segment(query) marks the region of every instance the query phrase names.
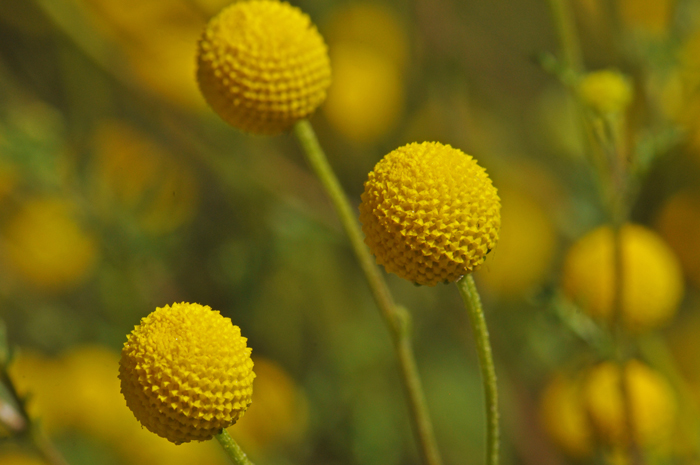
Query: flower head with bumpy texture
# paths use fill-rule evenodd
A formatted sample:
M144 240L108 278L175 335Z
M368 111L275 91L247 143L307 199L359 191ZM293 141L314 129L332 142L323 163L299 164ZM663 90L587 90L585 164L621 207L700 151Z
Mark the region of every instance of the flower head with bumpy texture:
M360 207L360 219L367 244L374 254L378 263L384 266L387 270L415 283L432 286L442 281L452 282L479 268L488 252L496 245L500 223L500 199L486 171L470 156L450 146L434 142L407 144L388 154L377 164L367 180Z
M308 17L297 8L283 2L263 0L234 3L223 10L209 22L199 42L197 77L201 91L210 106L228 123L247 132L262 134L275 134L290 128L294 123L310 115L325 99L331 73L327 48L321 36Z
M233 424L242 416L251 402L254 374L250 348L246 348L246 338L242 337L239 328L208 306L183 302L159 308L143 319L128 336L122 351L119 374L121 389L127 404L137 418L148 430L177 444L192 441L209 439L220 430Z

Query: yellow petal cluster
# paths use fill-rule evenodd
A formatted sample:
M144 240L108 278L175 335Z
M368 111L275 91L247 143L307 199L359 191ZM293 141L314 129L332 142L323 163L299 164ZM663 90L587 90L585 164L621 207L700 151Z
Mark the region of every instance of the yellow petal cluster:
M327 48L321 36L306 14L284 2L263 0L234 3L223 10L209 22L199 42L197 76L201 92L211 107L228 123L247 132L262 134L275 134L290 128L295 122L308 116L324 101L331 74Z
M377 263L383 265L386 270L415 283L432 286L440 282L452 282L480 267L488 252L496 245L500 223L500 199L486 171L470 156L455 148L435 142L407 144L388 154L377 164L366 182L360 209L360 219L366 243L375 255Z
M623 112L631 102L633 97L633 89L628 79L618 71L610 70L599 70L587 74L583 77L578 86L578 92L581 99L585 104L599 114L614 114Z
M143 319L128 336L121 355L119 374L121 389L127 404L137 418L148 430L177 444L197 440L205 440L234 423L244 414L251 402L254 374L250 348L246 348L246 338L242 337L239 328L208 306L183 302L159 308Z
M668 321L675 313L683 294L684 285L680 264L670 247L653 231L640 225L628 224L621 228L622 266L622 295L621 301L622 321L628 329L638 331L656 327ZM615 280L614 235L611 228L603 226L592 231L577 241L566 255L563 273L563 284L566 294L591 316L605 320L612 320Z

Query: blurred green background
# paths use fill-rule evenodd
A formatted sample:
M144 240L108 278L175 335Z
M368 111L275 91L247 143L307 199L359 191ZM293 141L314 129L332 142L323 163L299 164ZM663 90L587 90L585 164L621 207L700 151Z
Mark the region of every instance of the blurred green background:
M217 0L1 0L0 5L0 312L11 346L18 348L10 371L21 393L31 393L30 408L71 464L219 464L227 461L214 443L174 446L140 428L119 394L116 360L127 333L157 306L184 301L210 305L238 324L252 349L258 375L252 409L230 430L255 462L283 464L419 464L390 339L334 213L290 134L273 137L248 136L225 125L203 102L194 79L196 42L206 21L229 2ZM540 401L549 379L604 359L606 331L584 316L563 296L561 272L567 249L575 240L606 220L606 206L597 193L595 175L586 162L586 142L575 100L559 81L537 64L538 53L558 53L557 35L546 1L432 0L366 2L305 0L292 2L310 15L328 42L334 75L328 99L311 121L353 204L358 205L366 175L384 154L411 141L437 140L465 150L487 168L503 200L502 241L476 276L486 307L501 390L504 464L621 463L603 447L577 455L543 425ZM635 353L670 380L681 414L674 421L674 444L644 457L650 463L700 463L697 404L700 399L700 98L700 2L684 0L570 0L587 69L616 68L632 81L635 97L626 114L625 139L632 153L654 160L634 197L631 220L657 231L673 249L682 266L686 292L673 320L658 330L635 336ZM468 321L455 286L418 287L388 275L396 299L414 315L414 346L445 464L482 462L484 425L480 378ZM1 464L42 463L32 450L7 434L0 447Z

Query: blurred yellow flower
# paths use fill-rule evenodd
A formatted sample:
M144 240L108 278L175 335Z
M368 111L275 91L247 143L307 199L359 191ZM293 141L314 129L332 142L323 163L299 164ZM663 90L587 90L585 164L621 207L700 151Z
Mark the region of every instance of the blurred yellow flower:
M74 426L75 422L75 413L73 409L73 403L65 401L72 398L73 390L71 374L67 372L61 362L44 356L37 352L22 348L9 368L9 373L20 395L28 398L27 410L31 418L40 420L43 427L49 435L58 434Z
M75 428L106 441L116 444L127 437L137 424L124 404L120 391L119 381L116 375L118 370L119 358L118 352L99 345L81 345L61 355L60 363L70 380L70 394L62 401L73 412Z
M403 111L404 99L404 87L400 69L373 49L348 42L340 42L331 48L331 61L334 73L333 81L329 89L327 101L323 108L324 114L332 126L347 139L362 144L371 144L394 128Z
M629 330L641 330L654 328L668 321L676 312L684 291L684 285L680 265L672 250L655 232L641 225L627 224L621 229L622 263L622 295L621 301L622 321ZM562 278L565 292L587 312L592 316L610 321L612 317L615 268L613 231L607 226L601 226L578 240L566 254Z
M498 246L492 253L488 254L480 272L475 277L489 290L495 294L507 297L518 297L542 282L549 271L553 260L556 244L556 233L551 220L543 208L523 191L501 187L499 191L502 205L501 215L502 221Z
M258 357L254 357L256 377L255 384L255 401L247 410L245 416L229 429L230 434L241 444L244 450L263 455L283 445L293 443L301 439L306 429L308 421L308 410L306 398L301 388L297 386L288 373L274 361Z
M619 72L614 70L601 70L590 72L583 76L578 84L578 94L584 104L596 112L601 115L622 113L632 101L633 95L633 88L628 78Z
M205 12L194 1L184 0L74 0L80 7L99 32L119 45L129 65L127 71L131 71L137 83L156 95L178 105L193 109L205 109L206 105L198 90L194 79L195 65L193 58L196 48L196 42L206 21ZM229 2L222 0L210 0L220 7Z
M656 36L664 34L668 29L674 5L674 0L618 0L618 11L623 24L630 29Z
M673 195L664 205L656 221L657 229L675 252L689 280L700 288L700 193L694 191L686 190Z
M629 396L630 418L633 429L635 442L642 447L659 448L666 447L673 436L676 424L677 406L674 391L668 382L662 375L636 360L631 360L625 366L625 384ZM619 365L612 362L604 362L590 369L586 377L584 391L585 400L588 412L599 439L608 445L624 445L629 440L625 424Z
M115 212L115 206L129 212L134 216L139 226L146 232L155 235L169 233L191 220L196 211L199 199L199 182L193 171L183 160L179 159L146 135L127 123L114 120L107 120L100 123L94 137L95 172L93 190L93 200L100 208L101 213L112 216Z
M334 76L323 111L330 124L347 139L359 144L372 144L394 128L403 112L405 96L404 78L403 74L409 53L409 44L405 27L396 12L383 5L369 3L352 3L337 10L326 27Z
M342 5L333 13L331 18L323 29L328 42L333 49L337 44L350 44L372 50L384 59L389 61L401 71L408 63L410 43L405 24L394 9L380 3L362 2L354 2Z
M36 455L31 455L27 453L15 452L9 452L0 454L0 464L5 465L47 465L47 463Z
M51 291L67 290L76 286L86 279L96 262L98 253L97 240L78 222L76 206L61 197L39 197L27 200L21 205L20 209L9 221L5 227L3 233L8 264L24 280L41 289Z
M594 438L584 403L582 388L580 380L560 374L550 380L542 393L540 407L540 418L545 429L555 443L569 456L573 458L583 459L592 455L594 450Z

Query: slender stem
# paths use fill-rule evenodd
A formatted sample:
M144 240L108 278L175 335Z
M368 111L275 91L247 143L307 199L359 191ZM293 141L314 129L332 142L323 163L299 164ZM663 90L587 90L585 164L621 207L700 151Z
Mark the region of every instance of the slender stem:
M499 447L499 418L497 384L495 371L488 331L479 294L471 273L461 279L456 283L468 312L476 345L484 393L487 429L486 434L486 465L498 465Z
M336 210L345 231L348 236L353 250L369 285L371 292L390 331L398 358L403 384L407 393L413 427L419 443L421 454L426 465L440 465L441 461L416 364L413 350L410 340L410 314L396 305L385 281L378 269L371 254L364 243L356 213L352 208L317 139L314 130L308 120L301 120L294 125L294 132L312 169L319 179Z
M547 0L557 32L559 42L561 57L566 67L577 73L581 71L582 65L580 45L579 43L575 24L568 0Z
M42 457L51 465L68 465L68 462L63 457L46 435L35 426L32 425L33 432L32 433L32 441Z
M254 465L248 458L246 454L229 434L226 429L222 429L220 433L216 434L215 437L219 442L224 450L232 461L237 465Z

